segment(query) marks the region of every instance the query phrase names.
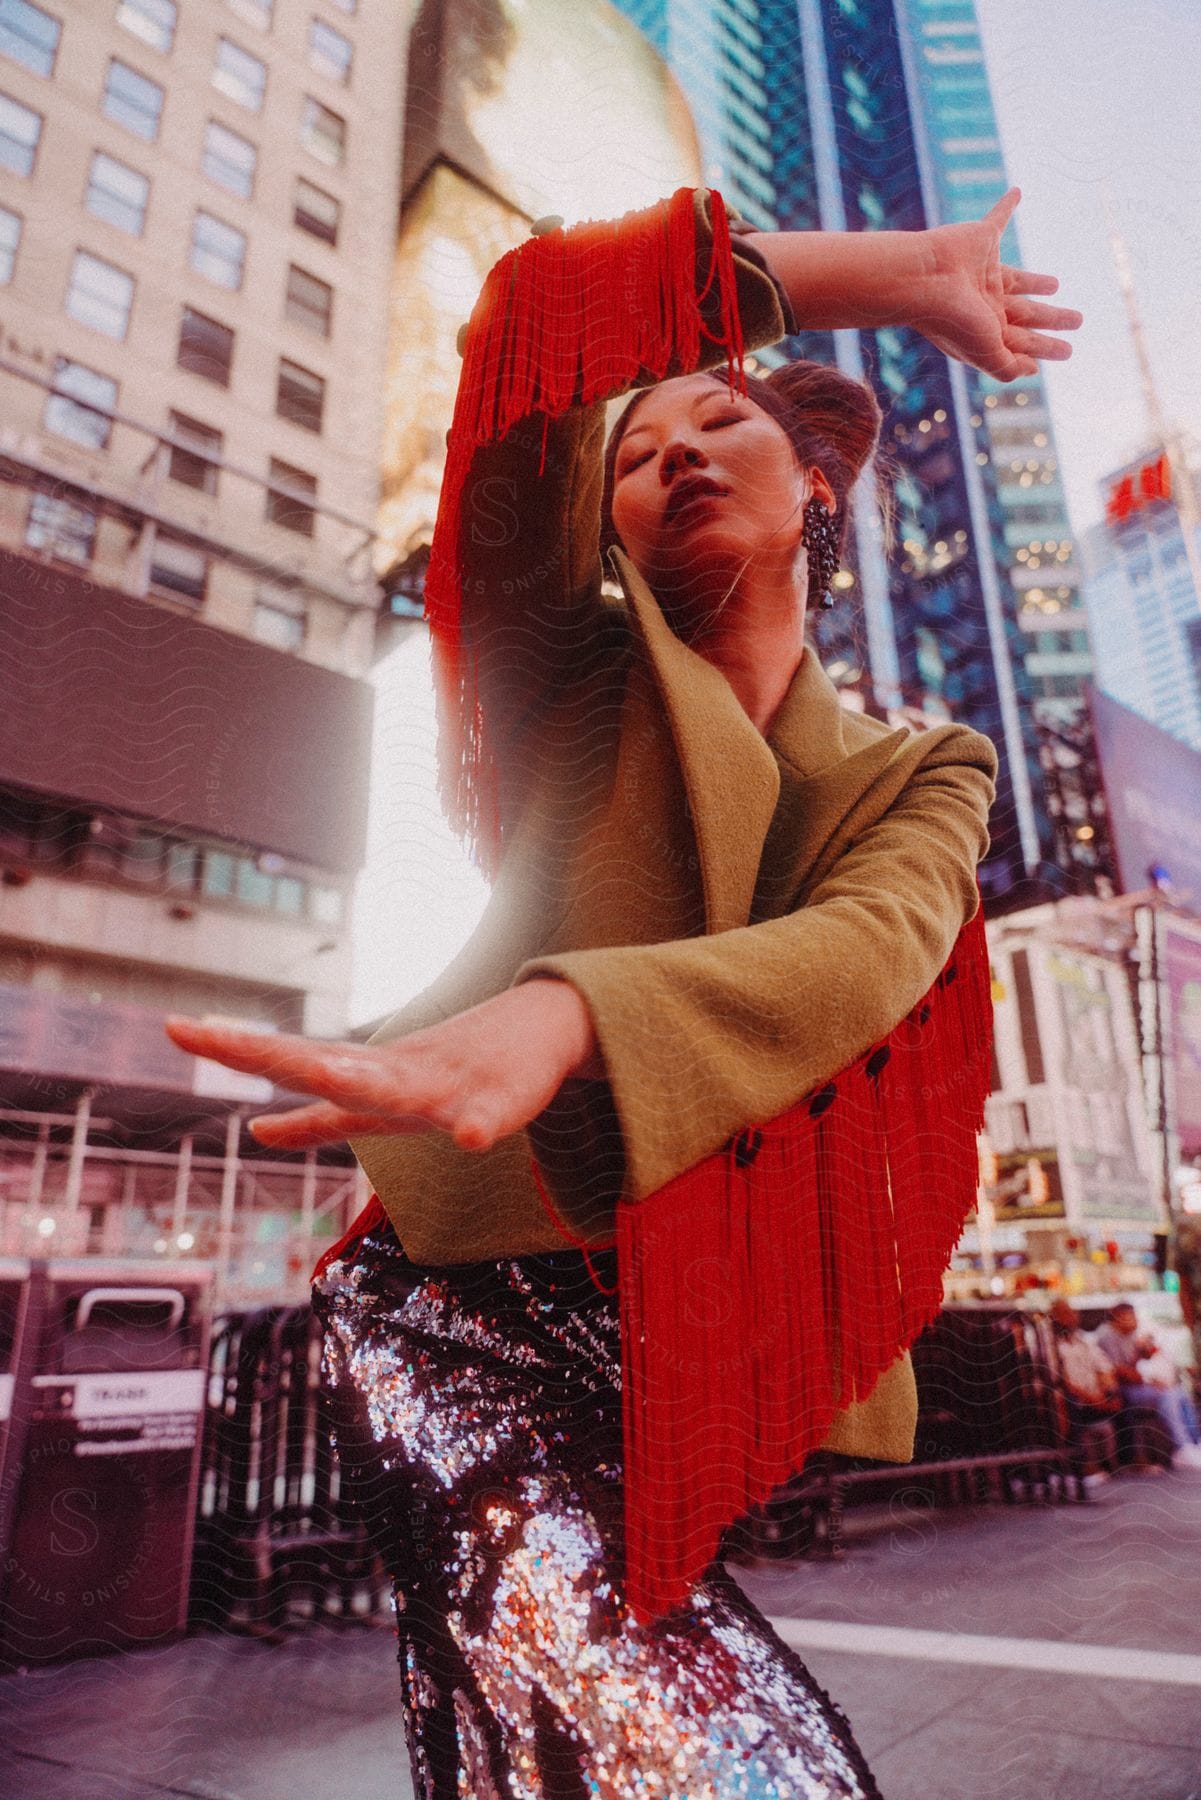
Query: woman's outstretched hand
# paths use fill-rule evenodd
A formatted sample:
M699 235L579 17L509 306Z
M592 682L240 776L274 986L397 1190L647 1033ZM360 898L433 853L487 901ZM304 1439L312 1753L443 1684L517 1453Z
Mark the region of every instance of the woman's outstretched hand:
M1033 297L1054 295L1059 285L1055 276L1032 273L1000 262L1000 239L1022 195L1013 187L978 221L941 226L919 234L924 270L913 282L906 321L945 354L972 365L1003 382L1038 372L1038 360L1064 360L1071 356L1071 345L1055 333L1078 329L1083 316L1074 309L1051 305Z
M483 1150L528 1124L547 1106L567 1077L602 1073L590 1016L576 990L561 979L533 978L441 1023L380 1046L327 1042L207 1025L178 1016L166 1020L167 1035L184 1050L318 1097L314 1104L253 1119L249 1129L262 1144L286 1150L305 1149L351 1137L442 1130L464 1149Z
M1002 265L1000 239L1021 197L1017 188L1011 190L980 220L921 230L834 232L791 231L752 233L747 242L757 247L789 296L799 327L823 330L907 325L922 333L944 354L974 366L1003 382L1035 373L1040 359L1061 360L1071 355L1071 347L1058 333L1075 330L1082 322L1081 313L1037 299L1057 292L1057 278Z

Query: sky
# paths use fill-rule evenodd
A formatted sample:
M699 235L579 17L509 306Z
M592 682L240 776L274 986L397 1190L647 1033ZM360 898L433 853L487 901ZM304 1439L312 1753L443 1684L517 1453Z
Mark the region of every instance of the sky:
M1009 177L1024 189L1018 221L1025 265L1060 275L1062 299L1086 312L1070 363L1045 367L1071 521L1078 534L1100 516L1100 478L1141 449L1146 427L1138 375L1108 243L1103 197L1107 188L1130 255L1165 411L1201 442L1201 333L1195 320L1201 283L1201 132L1196 127L1197 72L1201 69L1201 0L976 0ZM379 1019L428 984L466 938L484 906L486 890L448 835L433 791L434 725L425 633L408 632L376 674L377 697L367 878L359 883L355 922L356 965L351 1018L360 1023Z
M1069 363L1046 365L1046 378L1072 524L1077 534L1101 517L1097 486L1103 476L1141 449L1147 431L1139 378L1108 242L1104 203L1107 188L1130 257L1155 375L1167 417L1201 442L1201 336L1197 304L1201 288L1201 132L1198 128L1198 72L1201 68L1201 3L1187 0L975 0L1009 179L1024 190L1018 223L1025 266L1059 275L1063 302L1081 307L1086 317Z

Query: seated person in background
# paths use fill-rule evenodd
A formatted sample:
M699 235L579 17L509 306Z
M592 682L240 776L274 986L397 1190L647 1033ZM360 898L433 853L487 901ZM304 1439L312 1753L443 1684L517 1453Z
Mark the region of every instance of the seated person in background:
M1114 1364L1094 1339L1083 1331L1074 1308L1068 1300L1059 1297L1051 1306L1049 1316L1052 1324L1062 1383L1067 1405L1070 1436L1076 1437L1084 1426L1111 1419L1122 1410L1123 1400Z
M1173 1461L1179 1465L1201 1467L1201 1431L1192 1398L1180 1380L1176 1366L1151 1333L1141 1329L1136 1311L1130 1302L1120 1302L1111 1309L1108 1322L1094 1333L1096 1345L1113 1365L1125 1404L1152 1407L1159 1415L1170 1434L1175 1448Z

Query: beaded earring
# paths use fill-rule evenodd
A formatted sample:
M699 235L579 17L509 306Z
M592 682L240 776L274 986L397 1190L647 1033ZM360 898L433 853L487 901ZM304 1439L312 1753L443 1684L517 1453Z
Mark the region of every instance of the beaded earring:
M829 585L839 565L839 535L835 517L817 496L813 495L806 503L803 512L802 542L807 552L811 574L811 585L815 585L821 592L820 606L824 609L832 608L835 602Z

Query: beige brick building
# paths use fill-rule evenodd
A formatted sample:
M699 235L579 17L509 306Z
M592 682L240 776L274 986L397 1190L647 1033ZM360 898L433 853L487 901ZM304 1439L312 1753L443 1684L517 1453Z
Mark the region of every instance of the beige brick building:
M14 701L0 730L0 1215L0 1247L22 1248L36 1206L76 1216L99 1157L141 1154L131 1118L149 1090L172 1093L195 1082L160 1036L163 1010L217 1013L326 1034L346 1028L350 889L363 852L372 645L380 593L373 572L388 300L396 236L408 5L375 0L0 0L0 679ZM224 1155L235 1084L178 1101L178 1132ZM115 1126L75 1150L80 1109ZM93 1048L79 1048L79 1009L86 1009Z

